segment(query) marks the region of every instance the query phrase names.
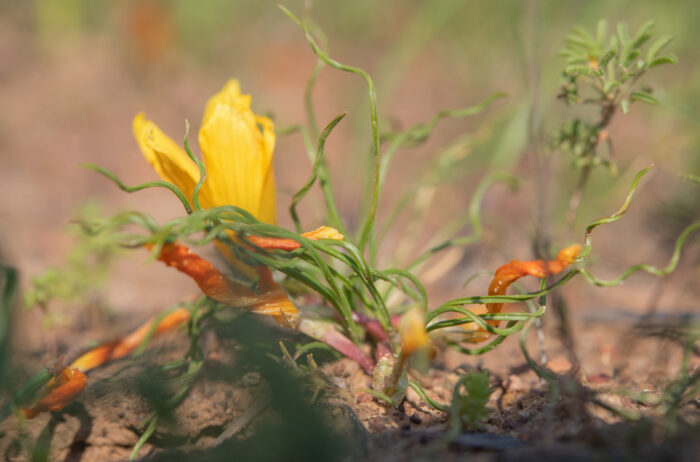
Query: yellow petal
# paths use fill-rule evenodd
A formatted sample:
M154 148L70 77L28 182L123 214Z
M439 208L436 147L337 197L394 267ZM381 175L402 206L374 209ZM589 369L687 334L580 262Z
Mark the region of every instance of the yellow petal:
M419 309L412 309L402 316L399 327L399 331L401 342L403 355L409 355L419 349L425 348L430 345L430 341L426 331L424 317Z
M271 224L276 224L276 193L274 173L274 169L272 167L268 169L268 173L265 179L261 193L261 198L257 214L253 213L259 221L266 223Z
M275 223L274 192L274 176L271 171L275 136L272 123L268 118L255 116L249 107L250 99L248 95L240 95L237 82L231 81L223 90L209 101L199 135L200 146L208 174L202 190L208 201L204 206L209 207L224 205L234 205L244 209L263 221L270 223Z
M274 131L274 124L268 117L255 115L255 120L256 124L260 126L262 130L262 148L266 157L272 159L275 145L276 141L276 137Z
M138 113L134 119L133 124L133 133L140 148L147 160L163 180L174 184L180 188L187 198L191 200L194 187L199 177L199 171L195 164L177 144L160 130L153 122L145 118L144 113Z
M210 98L207 102L204 113L202 125L205 125L208 121L217 105L221 104L228 105L232 105L238 107L240 111L250 110L251 99L251 95L242 95L240 91L240 85L237 79L231 79L226 84L222 89L222 90Z
M276 193L274 173L273 156L276 139L274 131L274 126L272 122L269 118L261 116L256 116L256 123L263 128L263 145L264 155L270 159L269 163L268 172L263 185L263 189L261 193L261 200L257 217L260 221L272 224L276 224Z

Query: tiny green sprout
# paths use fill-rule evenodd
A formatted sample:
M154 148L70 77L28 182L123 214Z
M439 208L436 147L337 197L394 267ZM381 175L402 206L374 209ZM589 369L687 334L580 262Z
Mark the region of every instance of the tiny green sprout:
M492 390L489 383L489 378L488 371L484 370L479 372L473 371L466 374L459 380L455 386L451 405L449 411L451 426L451 431L456 434L465 428L473 429L477 425L492 412L487 406Z

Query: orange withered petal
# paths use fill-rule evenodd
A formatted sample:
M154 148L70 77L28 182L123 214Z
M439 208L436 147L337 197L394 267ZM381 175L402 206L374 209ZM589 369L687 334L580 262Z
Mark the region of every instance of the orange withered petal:
M133 332L120 340L112 352L109 359L114 360L119 359L133 352L144 340L152 328L155 319L152 318ZM165 316L159 321L154 330L153 337L181 326L188 322L190 318L190 314L188 310L184 308L179 308Z
M289 299L284 291L274 282L268 269L263 267L257 267L260 283L260 294L256 293L247 287L227 278L212 264L192 251L187 247L178 243L164 244L158 259L191 277L202 291L206 295L226 305L244 308L254 313L273 316L279 323L296 323L298 316L298 310Z
M29 419L36 417L39 413L49 411L57 412L73 402L86 386L87 382L86 375L76 368L64 368L60 374L49 381L45 388L47 394L37 403L31 408L21 409L25 416Z
M258 247L265 249L274 249L288 251L294 250L301 247L300 243L292 239L286 238L263 237L261 236L250 235L246 239ZM321 226L315 230L300 234L304 237L313 240L327 239L332 240L343 240L344 236L335 229L327 226Z
M521 277L530 275L539 278L543 278L561 272L564 268L572 263L580 252L581 246L576 244L562 249L558 254L556 259L551 261L546 261L540 260L524 262L518 260L514 260L509 263L498 268L489 287L489 295L504 295L511 284ZM488 313L499 313L502 309L504 303L488 303L487 306ZM489 321L490 326L499 326L499 321Z
M111 360L112 353L119 343L119 340L108 342L92 349L81 356L71 364L71 367L77 368L86 372L102 365Z
M108 362L122 358L135 350L142 342L146 337L152 328L155 318L151 319L134 331L126 336L118 340L103 344L89 351L80 357L71 364L70 368L77 368L85 372L102 365ZM190 317L189 311L184 308L178 308L161 319L156 326L153 333L153 337L176 328L186 323Z

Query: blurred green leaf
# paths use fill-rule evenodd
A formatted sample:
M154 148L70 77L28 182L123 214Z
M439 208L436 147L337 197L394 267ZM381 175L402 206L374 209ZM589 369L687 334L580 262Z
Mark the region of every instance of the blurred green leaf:
M673 40L673 37L669 35L665 35L660 38L654 42L652 44L649 48L646 55L645 62L649 63L654 60L659 51L660 51Z
M653 34L654 22L650 20L641 26L638 32L632 45L635 49L640 47L651 38Z
M602 19L598 21L596 31L596 39L598 43L602 45L604 42L605 38L607 34L607 21L604 19Z
M492 412L486 406L493 390L490 388L488 371L485 370L480 372L473 371L466 374L460 379L455 387L453 394L453 400L449 412L449 416L453 432L462 430L465 428L473 428Z
M629 101L632 102L636 101L640 101L645 103L654 105L658 103L658 100L651 95L650 93L642 91L637 92L632 92L630 95Z
M671 54L666 54L655 59L649 63L649 68L664 64L676 64L678 60L678 59L675 55Z
M575 65L571 66L568 66L565 71L567 75L574 76L584 76L596 78L599 77L599 74L588 66Z
M578 36L570 34L566 36L565 41L567 47L574 51L589 51L591 48L591 44L582 38Z
M625 99L624 99L620 102L620 106L624 114L627 115L629 111L629 100Z
M616 51L612 49L606 52L601 58L598 63L599 69L603 70L616 55Z
M618 23L617 28L617 36L622 46L625 47L629 45L630 41L628 34L626 25L623 23Z
M6 382L5 377L7 363L9 358L12 312L15 304L19 281L18 272L14 268L4 265L0 261L0 359L0 378L4 385Z
M613 80L609 80L604 83L603 87L603 91L606 93L610 93L614 90L620 87L620 82Z
M688 180L697 184L700 184L700 176L695 175L686 173L681 173L680 176Z

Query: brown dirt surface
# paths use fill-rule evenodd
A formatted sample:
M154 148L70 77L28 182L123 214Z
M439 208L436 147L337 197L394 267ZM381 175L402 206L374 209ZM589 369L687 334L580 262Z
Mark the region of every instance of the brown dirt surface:
M443 439L450 426L446 414L429 407L410 388L405 401L397 409L383 405L367 393L371 380L355 363L347 359L325 362L319 370L325 380L315 406L352 446L348 460L392 461L419 458L444 461L457 460L468 454L480 460L559 460L573 453L582 460L605 460L616 455L635 455L650 460L691 460L700 448L697 439L680 431L673 444L664 440L661 427L648 429L634 426L591 402L592 392L601 402L620 410L646 411L642 404L629 396L640 392L660 396L669 379L678 373L665 358L680 354L680 348L667 343L633 337L634 355L625 357L611 337L619 328L599 324L576 333L584 360L581 369L573 374L565 355L554 356L547 364L561 374L560 389L555 393L540 382L524 362L515 342L507 341L502 348L475 360L448 352L438 355L428 375L413 375L434 400L447 404L460 374L483 367L491 371L492 394L488 406L492 412L483 424L448 442ZM145 355L132 363L125 359L104 367L89 375L89 385L78 401L58 413L46 413L23 423L12 417L0 425L0 452L7 461L29 460L27 450L35 460L44 444L50 449L48 461L125 461L143 430L140 423L150 414L151 404L144 396L144 380L151 365L180 357L187 349L181 334L173 334L155 342ZM229 342L209 341L204 369L183 401L159 426L157 432L141 450L141 458L159 460L174 447L186 454L209 449L226 438L246 439L267 421L277 419L266 403L266 381L256 372L242 372L223 381L216 371L237 369ZM680 409L688 420L697 424L697 408Z

